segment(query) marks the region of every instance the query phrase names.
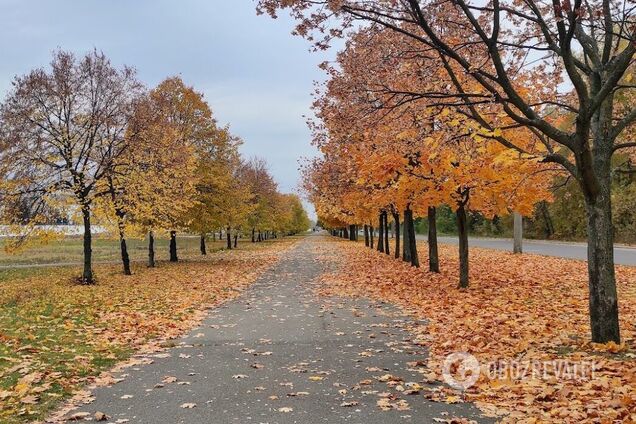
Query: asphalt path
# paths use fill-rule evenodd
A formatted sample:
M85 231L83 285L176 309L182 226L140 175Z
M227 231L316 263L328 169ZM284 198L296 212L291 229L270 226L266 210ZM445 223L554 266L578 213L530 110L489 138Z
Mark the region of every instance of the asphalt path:
M577 243L549 241L531 240L523 239L523 253L567 258L581 260L587 260L587 243ZM469 246L475 246L483 248L511 251L513 246L513 239L476 238L472 236L469 240ZM614 251L615 264L620 265L636 266L636 248L625 246L615 246ZM440 243L453 244L458 244L457 237L441 236L437 238ZM424 235L417 235L417 240L425 240L428 238Z
M414 342L409 329L422 324L404 316L393 306L361 299L320 297L315 292L318 277L330 266L320 259L317 246L325 236L316 235L307 237L285 254L277 264L237 299L211 311L203 324L166 351L147 358L146 363L114 376L124 380L110 387L95 389L95 400L74 412L86 413L92 419L98 411L108 416L108 422L125 423L353 423L368 424L445 422L455 417L482 423L493 421L482 417L476 408L466 403L452 404L430 400L424 394L441 388L437 383L428 383L422 361L426 359L426 347ZM418 384L429 389L410 393Z

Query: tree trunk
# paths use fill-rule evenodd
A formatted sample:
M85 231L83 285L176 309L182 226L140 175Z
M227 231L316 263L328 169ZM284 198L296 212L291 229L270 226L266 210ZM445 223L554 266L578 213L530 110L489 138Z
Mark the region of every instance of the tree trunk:
M369 246L372 250L374 247L374 228L371 224L369 227Z
M356 225L350 225L349 228L349 240L352 241L356 241Z
M462 202L456 212L457 218L457 223L459 239L459 253L460 275L459 288L467 288L469 285L469 263L468 240L467 218L466 213L465 206Z
M120 230L119 234L120 240L120 246L123 269L124 275L132 275L130 264L130 260L129 255L127 249L127 245L125 237L124 232Z
M234 236L234 248L237 248L238 240L238 234L237 232Z
M408 248L410 256L411 265L420 268L419 259L416 242L414 221L413 216L413 212L409 204L404 212L404 225L405 229L404 232L408 234L408 240L409 246Z
M230 227L229 226L226 230L226 240L227 244L226 246L228 250L231 250L232 248L232 243Z
M439 265L438 244L436 226L436 207L428 207L428 239L429 261L429 271L439 273L440 271Z
M405 262L411 262L410 245L409 237L409 233L407 225L407 207L403 213L404 219L402 226L403 239L402 248L402 260Z
M388 214L386 211L383 213L384 225L384 232L385 230L384 239L384 253L388 255L390 254L389 241L389 231L388 218Z
M255 230L253 227L251 234L251 242L254 243L256 242L255 234Z
M400 216L399 212L393 211L392 210L393 220L394 218L395 234L395 258L398 259L400 258Z
M620 343L619 317L615 274L614 261L612 217L611 206L610 178L608 174L600 184L600 192L594 199L586 196L588 245L588 255L589 301L592 341L598 343L605 343L611 341Z
M154 268L156 265L155 260L154 239L154 235L152 230L150 230L149 233L148 255L148 267Z
M523 218L521 214L517 212L513 212L513 233L514 237L513 244L513 253L517 254L521 254L523 250L522 246L523 228Z
M202 255L207 255L206 246L205 234L201 234L200 239L200 251Z
M83 223L84 227L83 243L84 265L82 279L82 284L89 285L94 284L94 280L92 268L92 244L91 225L90 206L86 205L82 208Z
M384 253L384 222L383 213L381 212L379 216L379 226L378 241L377 250L382 253Z
M345 228L347 227L343 228L343 238L349 239L349 232L347 228Z
M365 243L365 247L369 247L369 228L367 224L364 224L364 233Z
M125 234L125 214L120 208L116 212L118 223L118 231L120 243L120 249L124 275L132 275L130 264L130 260L129 255L127 250L127 246Z
M170 234L170 244L169 248L170 258L170 262L177 262L178 260L177 250L176 235L176 231L171 229Z

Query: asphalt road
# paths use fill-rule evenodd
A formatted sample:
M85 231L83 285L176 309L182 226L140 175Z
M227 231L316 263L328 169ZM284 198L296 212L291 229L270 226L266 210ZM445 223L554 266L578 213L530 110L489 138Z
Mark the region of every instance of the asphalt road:
M581 260L587 260L587 243L581 243L558 242L530 240L524 239L523 244L523 253L560 257ZM512 251L513 243L511 239L471 238L469 238L469 245L484 248ZM621 265L636 266L636 248L620 246L616 246L614 250L615 263ZM443 236L437 238L440 243L454 244L458 243L457 237L451 237ZM418 235L417 238L421 240L427 240L426 235Z
M305 238L239 298L211 311L202 325L165 352L150 356L143 364L116 375L124 380L111 387L96 389L94 401L78 410L92 418L97 411L109 416L108 422L125 423L301 423L305 424L324 423L376 424L397 423L432 423L461 417L481 423L493 421L482 417L477 409L466 403L451 404L431 401L424 396L425 391L406 395L400 388L416 387L408 383L415 382L431 390L439 389L439 385L426 383L422 374L428 371L418 362L426 359L426 347L413 342L409 328L423 323L414 322L389 305L356 299L319 297L314 291L316 280L327 267L315 247L324 236L317 235ZM379 407L378 400L386 399L387 411Z

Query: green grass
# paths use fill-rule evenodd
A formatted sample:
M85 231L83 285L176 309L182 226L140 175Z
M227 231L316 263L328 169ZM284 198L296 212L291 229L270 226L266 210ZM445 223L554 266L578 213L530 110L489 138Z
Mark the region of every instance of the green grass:
M123 276L119 263L96 265L97 284L93 286L79 286L73 282L81 266L46 266L0 270L0 424L19 424L41 420L64 399L87 382L86 377L95 376L129 356L147 340L158 337L176 336L191 327L192 313L219 299L231 298L237 293L236 289L253 280L261 268L270 264L276 253L297 239L293 237L253 244L247 240L240 241L238 251L211 253L225 246L222 242L208 243L208 256L199 255L199 237L178 237L179 255L183 262L168 263L168 240L162 239L157 242L158 268L147 268L143 262L133 262L133 276ZM13 256L2 253L1 264L35 264L80 262L82 250L80 238L66 238L30 249ZM118 242L99 238L95 242L96 260L119 260ZM132 259L146 261L146 242L135 240L130 242ZM37 396L36 404L22 402L25 396ZM26 382L26 377L40 375L33 382Z

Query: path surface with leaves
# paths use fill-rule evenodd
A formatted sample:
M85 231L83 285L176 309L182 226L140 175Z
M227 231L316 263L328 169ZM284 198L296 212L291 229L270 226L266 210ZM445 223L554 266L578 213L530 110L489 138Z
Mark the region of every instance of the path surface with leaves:
M331 266L319 257L321 236L310 236L286 253L275 266L240 297L212 311L203 324L166 351L149 357L115 377L124 379L113 386L96 389L89 403L70 413L77 418L102 419L107 416L109 422L148 423L166 422L175 423L331 423L340 422L361 423L486 422L471 405L429 401L420 392L426 384L426 349L412 340L411 329L422 324L413 321L388 304L345 298L325 298L315 294L319 278Z

